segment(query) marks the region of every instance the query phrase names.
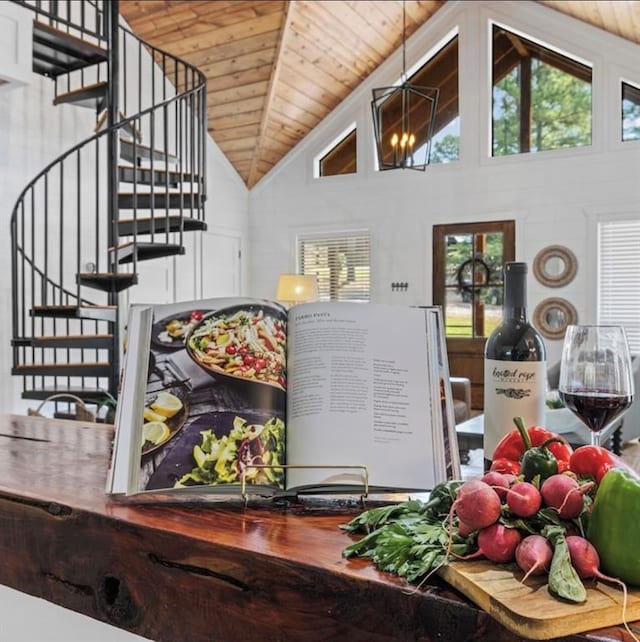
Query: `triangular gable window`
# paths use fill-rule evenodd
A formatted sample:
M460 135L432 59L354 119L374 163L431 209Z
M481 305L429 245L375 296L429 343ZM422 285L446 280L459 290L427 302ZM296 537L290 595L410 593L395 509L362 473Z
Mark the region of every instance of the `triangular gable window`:
M622 81L622 141L636 140L640 139L640 88Z
M332 146L322 157L318 159L318 172L320 177L357 173L357 129L354 128Z
M540 44L498 25L493 25L492 34L493 38L492 67L493 72L492 109L493 113L492 154L498 156L591 145L592 137L592 70L590 66Z

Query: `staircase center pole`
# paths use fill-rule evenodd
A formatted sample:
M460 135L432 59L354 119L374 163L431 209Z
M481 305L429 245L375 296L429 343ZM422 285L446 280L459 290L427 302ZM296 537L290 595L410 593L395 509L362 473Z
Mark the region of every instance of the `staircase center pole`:
M118 188L119 130L113 128L119 118L119 87L120 79L119 56L119 0L111 0L105 3L108 32L108 79L107 103L108 147L108 176L107 197L109 221L108 230L108 247L115 247L117 240L118 205L117 198ZM117 395L120 365L120 312L118 302L119 295L114 281L108 295L108 302L110 306L115 306L116 312L115 321L111 324L113 340L110 361L111 365L109 381L109 391L114 397ZM117 259L109 269L116 275L118 270Z

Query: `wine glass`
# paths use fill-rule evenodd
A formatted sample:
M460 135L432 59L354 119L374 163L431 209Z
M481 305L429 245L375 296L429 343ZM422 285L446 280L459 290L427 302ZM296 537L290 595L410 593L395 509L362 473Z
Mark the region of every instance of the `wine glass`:
M567 328L562 352L560 372L559 389L560 398L568 409L572 411L591 431L591 445L600 446L600 432L621 416L632 403L634 391L630 353L624 329L620 326L598 325L571 325Z

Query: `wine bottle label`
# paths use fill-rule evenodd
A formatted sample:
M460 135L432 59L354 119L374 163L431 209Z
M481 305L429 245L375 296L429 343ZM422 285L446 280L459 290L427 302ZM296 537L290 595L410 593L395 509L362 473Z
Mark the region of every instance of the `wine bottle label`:
M546 361L509 361L485 359L484 376L484 457L491 460L495 448L503 436L516 429L513 417L522 416L526 427L537 425L544 426L546 385Z

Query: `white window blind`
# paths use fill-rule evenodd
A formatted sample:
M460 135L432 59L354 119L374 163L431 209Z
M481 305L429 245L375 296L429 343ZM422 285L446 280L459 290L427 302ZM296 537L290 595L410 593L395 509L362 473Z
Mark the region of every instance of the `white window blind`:
M623 325L627 334L630 349L633 354L640 354L640 220L624 220L600 222L598 226L598 324L608 324Z
M325 301L331 300L368 302L370 298L370 240L368 231L345 234L304 236L298 238L298 263L300 273L307 275L316 275L318 279L319 299Z

